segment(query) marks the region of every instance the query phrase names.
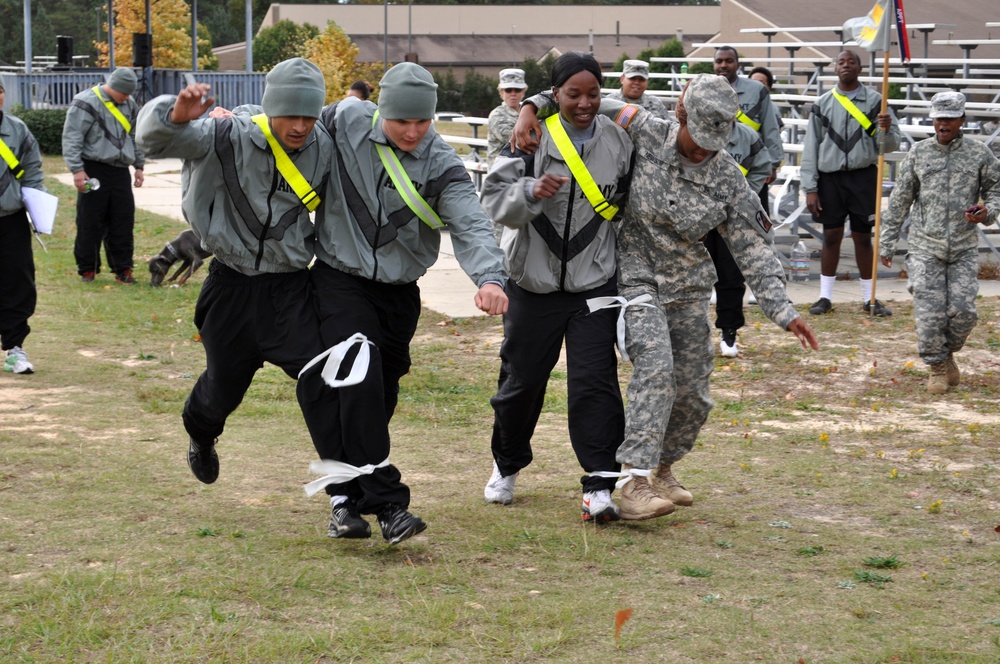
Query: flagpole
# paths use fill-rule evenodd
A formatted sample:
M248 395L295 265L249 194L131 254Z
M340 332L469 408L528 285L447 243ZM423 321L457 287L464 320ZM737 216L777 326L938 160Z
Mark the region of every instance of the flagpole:
M869 305L870 316L874 317L876 310L876 291L879 260L879 236L881 219L883 183L885 160L884 148L885 140L885 130L879 126L879 153L877 165L877 181L875 207L875 220L873 232L872 283L871 297ZM891 46L891 24L885 24L885 40L883 46L884 57L880 115L886 114L888 107L890 54ZM895 0L889 3L892 19L888 16L883 15L882 20L895 22L896 11Z

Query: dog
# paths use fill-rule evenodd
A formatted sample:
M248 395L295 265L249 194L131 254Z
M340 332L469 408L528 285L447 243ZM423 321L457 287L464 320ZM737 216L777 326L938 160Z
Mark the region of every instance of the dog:
M176 281L178 285L183 285L187 280L202 264L204 260L212 256L211 252L202 249L200 239L192 229L186 229L165 246L163 250L149 261L149 268L151 275L151 287L160 287L166 277L167 282ZM167 279L168 272L177 261L181 263L171 276Z

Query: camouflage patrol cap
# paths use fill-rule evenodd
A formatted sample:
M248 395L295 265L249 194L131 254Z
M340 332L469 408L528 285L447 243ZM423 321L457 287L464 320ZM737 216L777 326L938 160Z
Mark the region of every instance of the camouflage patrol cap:
M684 93L684 105L687 112L687 127L691 137L697 145L706 150L717 151L724 150L729 141L732 127L738 108L738 99L736 93L728 81L723 77L712 74L700 74L692 78Z
M517 68L508 68L500 71L499 76L499 89L524 89L528 87L525 81L525 74L524 70Z
M626 78L640 77L644 79L649 79L649 63L641 60L625 60L623 64L623 76Z
M934 95L931 100L932 104L932 109L929 115L930 119L941 118L958 118L965 115L965 96L959 92L941 92Z

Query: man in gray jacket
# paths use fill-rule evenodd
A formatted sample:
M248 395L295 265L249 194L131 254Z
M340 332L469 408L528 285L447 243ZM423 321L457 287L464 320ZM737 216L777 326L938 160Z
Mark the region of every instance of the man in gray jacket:
M810 314L821 315L832 311L832 290L836 277L845 222L849 218L858 269L864 310L870 313L872 284L873 252L871 235L875 217L876 188L882 185L876 180L879 143L886 154L897 149L900 142L898 123L892 113L880 114L881 94L857 82L861 67L860 57L854 51L841 51L836 62L837 87L820 97L812 108L804 142L801 170L801 184L806 193L807 208L814 218L822 223L824 232L821 261L820 297L809 309ZM876 299L874 315L889 316L892 312Z
M0 84L0 156L2 160L0 175L0 342L5 353L3 371L18 374L31 374L35 370L21 346L31 330L27 321L34 313L37 297L31 239L31 226L27 217L22 196L22 188L32 188L45 191L41 157L38 144L23 121L2 111L5 97L5 89Z
M103 242L109 267L118 283L135 284L132 274L134 243L133 233L135 205L131 187L142 187L144 160L143 152L135 143L135 126L139 109L131 96L137 85L136 75L130 68L118 67L111 75L106 84L83 91L74 97L65 119L62 140L63 156L78 191L76 223L77 227L74 255L83 282L93 282L101 267L101 246ZM134 182L130 176L129 165L135 169Z
M267 361L279 366L294 379L308 362L324 349L310 295L309 264L313 257L313 226L308 214L325 194L333 146L327 133L315 125L325 99L325 83L319 68L307 60L296 58L279 63L268 73L262 103L264 115L239 114L223 119L199 119L213 103L204 84L191 84L177 96L161 95L141 109L137 141L152 155L184 159L183 214L215 257L196 304L195 318L206 353L207 368L198 380L184 407L183 422L190 437L187 463L202 483L213 483L219 475L219 459L214 447L229 415L238 407L257 370ZM325 403L300 402L309 429L322 430L330 413Z
M374 471L347 482L326 486L334 510L329 533L333 537L364 537L368 525L358 514L375 513L383 527L405 538L425 529L424 521L406 511L410 494L397 469L389 463L388 423L396 405L400 379L410 367L409 345L416 328L421 306L417 280L437 260L441 229L446 225L460 265L479 287L474 301L481 310L492 315L505 313L508 303L502 287L507 277L489 218L484 214L471 181L459 157L434 130L432 123L437 101L436 85L428 71L410 62L393 65L380 82L379 106L354 98L346 98L323 110L322 122L335 141L336 151L330 190L317 215L317 261L311 272L325 345L332 346L360 332L372 343L367 383L377 381L383 407L364 398L353 389L327 388L332 394L313 394L318 400L332 399L341 424L312 437L321 442L320 457L356 466L375 466ZM364 435L349 435L344 431L366 431Z

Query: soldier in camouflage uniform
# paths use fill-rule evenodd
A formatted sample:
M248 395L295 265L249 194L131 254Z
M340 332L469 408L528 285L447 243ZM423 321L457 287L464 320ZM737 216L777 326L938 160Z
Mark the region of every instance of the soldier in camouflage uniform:
M978 237L976 224L990 225L996 221L1000 210L1000 163L983 143L964 137L961 128L965 119L965 97L959 92L941 92L931 99L935 138L921 141L907 155L901 166L880 233L880 257L883 265L890 267L903 222L910 212L907 260L910 291L913 295L918 347L921 358L932 369L927 390L933 394L943 394L960 383L960 371L952 355L960 350L977 322L975 299L978 293Z
M653 518L671 512L675 504L690 505L694 498L675 480L670 467L690 450L710 412L709 377L713 368L713 350L708 319L709 295L717 276L708 252L699 239L716 226L756 294L764 313L779 326L795 334L804 347L819 348L814 333L788 303L781 266L765 238L771 223L733 158L725 152L737 110L736 94L723 77L700 75L691 80L682 98L686 113L686 123L658 119L641 108L604 98L600 111L625 129L637 147L632 186L618 238L619 294L625 298L626 348L635 368L628 389L625 440L616 455L626 476L621 497L621 517L633 520ZM514 133L518 147L531 149L538 126L533 107L542 115L552 114L554 106L545 93L526 101Z
M623 64L623 73L620 78L621 88L610 93L607 98L640 106L661 119L668 119L669 115L666 105L659 97L646 93L649 75L649 64L641 60L626 60Z
M508 144L515 124L517 120L520 103L524 96L527 86L524 78L525 74L521 69L511 68L500 71L498 90L502 103L491 112L488 117L488 142L486 159L488 164L492 165L504 145Z

